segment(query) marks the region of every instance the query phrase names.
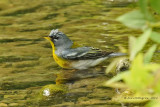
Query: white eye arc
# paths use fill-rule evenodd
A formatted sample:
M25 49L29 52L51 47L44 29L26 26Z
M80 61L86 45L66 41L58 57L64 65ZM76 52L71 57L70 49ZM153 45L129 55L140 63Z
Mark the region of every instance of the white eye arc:
M55 38L54 41L57 41L59 39Z
M56 36L52 39L54 39L56 41L60 38Z

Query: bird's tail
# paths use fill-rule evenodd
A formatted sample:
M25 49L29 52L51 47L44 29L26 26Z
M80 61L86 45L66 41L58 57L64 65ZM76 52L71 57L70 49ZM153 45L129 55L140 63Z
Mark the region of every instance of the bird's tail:
M108 56L111 57L123 56L127 56L127 54L125 53L112 53Z

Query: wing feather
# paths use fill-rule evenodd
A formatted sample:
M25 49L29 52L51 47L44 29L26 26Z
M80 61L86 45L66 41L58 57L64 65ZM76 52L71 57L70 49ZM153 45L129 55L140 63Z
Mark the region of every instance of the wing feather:
M102 51L100 49L89 47L82 48L84 47L81 48L71 49L63 53L62 57L66 59L73 60L85 60L89 59L87 60L92 59L96 59L106 57L112 53L114 52L110 52Z

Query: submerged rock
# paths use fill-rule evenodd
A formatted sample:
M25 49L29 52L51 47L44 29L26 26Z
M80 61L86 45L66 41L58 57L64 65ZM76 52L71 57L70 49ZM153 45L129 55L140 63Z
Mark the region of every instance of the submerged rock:
M38 98L38 103L41 105L56 104L62 103L66 95L67 91L67 87L65 85L61 85L51 84L52 85L47 85L43 87L42 88L40 91Z
M129 59L125 58L120 60L119 61L117 64L115 72L116 70L116 74L117 73L125 71L129 69L130 65Z

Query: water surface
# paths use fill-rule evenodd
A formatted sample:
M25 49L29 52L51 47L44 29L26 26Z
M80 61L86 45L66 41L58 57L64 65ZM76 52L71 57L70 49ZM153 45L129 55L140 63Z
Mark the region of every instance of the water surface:
M101 106L120 107L121 103L112 100L112 97L117 94L115 89L104 87L101 84L110 78L110 76L105 74L105 70L110 61L106 61L100 66L86 70L79 71L65 70L61 69L54 61L52 57L52 50L48 41L43 38L43 36L47 36L52 29L58 29L68 35L70 38L83 46L93 46L108 51L112 51L119 52L119 46L128 47L128 35L138 35L140 32L133 30L127 28L121 24L115 21L116 18L127 11L132 10L135 5L134 1L118 0L112 1L114 0L37 0L1 0L0 3L0 106L18 106L25 107L34 106L32 107L41 106L65 107L78 106L88 106L97 107ZM68 89L62 94L58 94L58 97L53 96L49 99L41 98L40 91L47 85L52 85L57 86L62 85L62 88L66 87ZM63 92L63 88L62 90L59 92Z

